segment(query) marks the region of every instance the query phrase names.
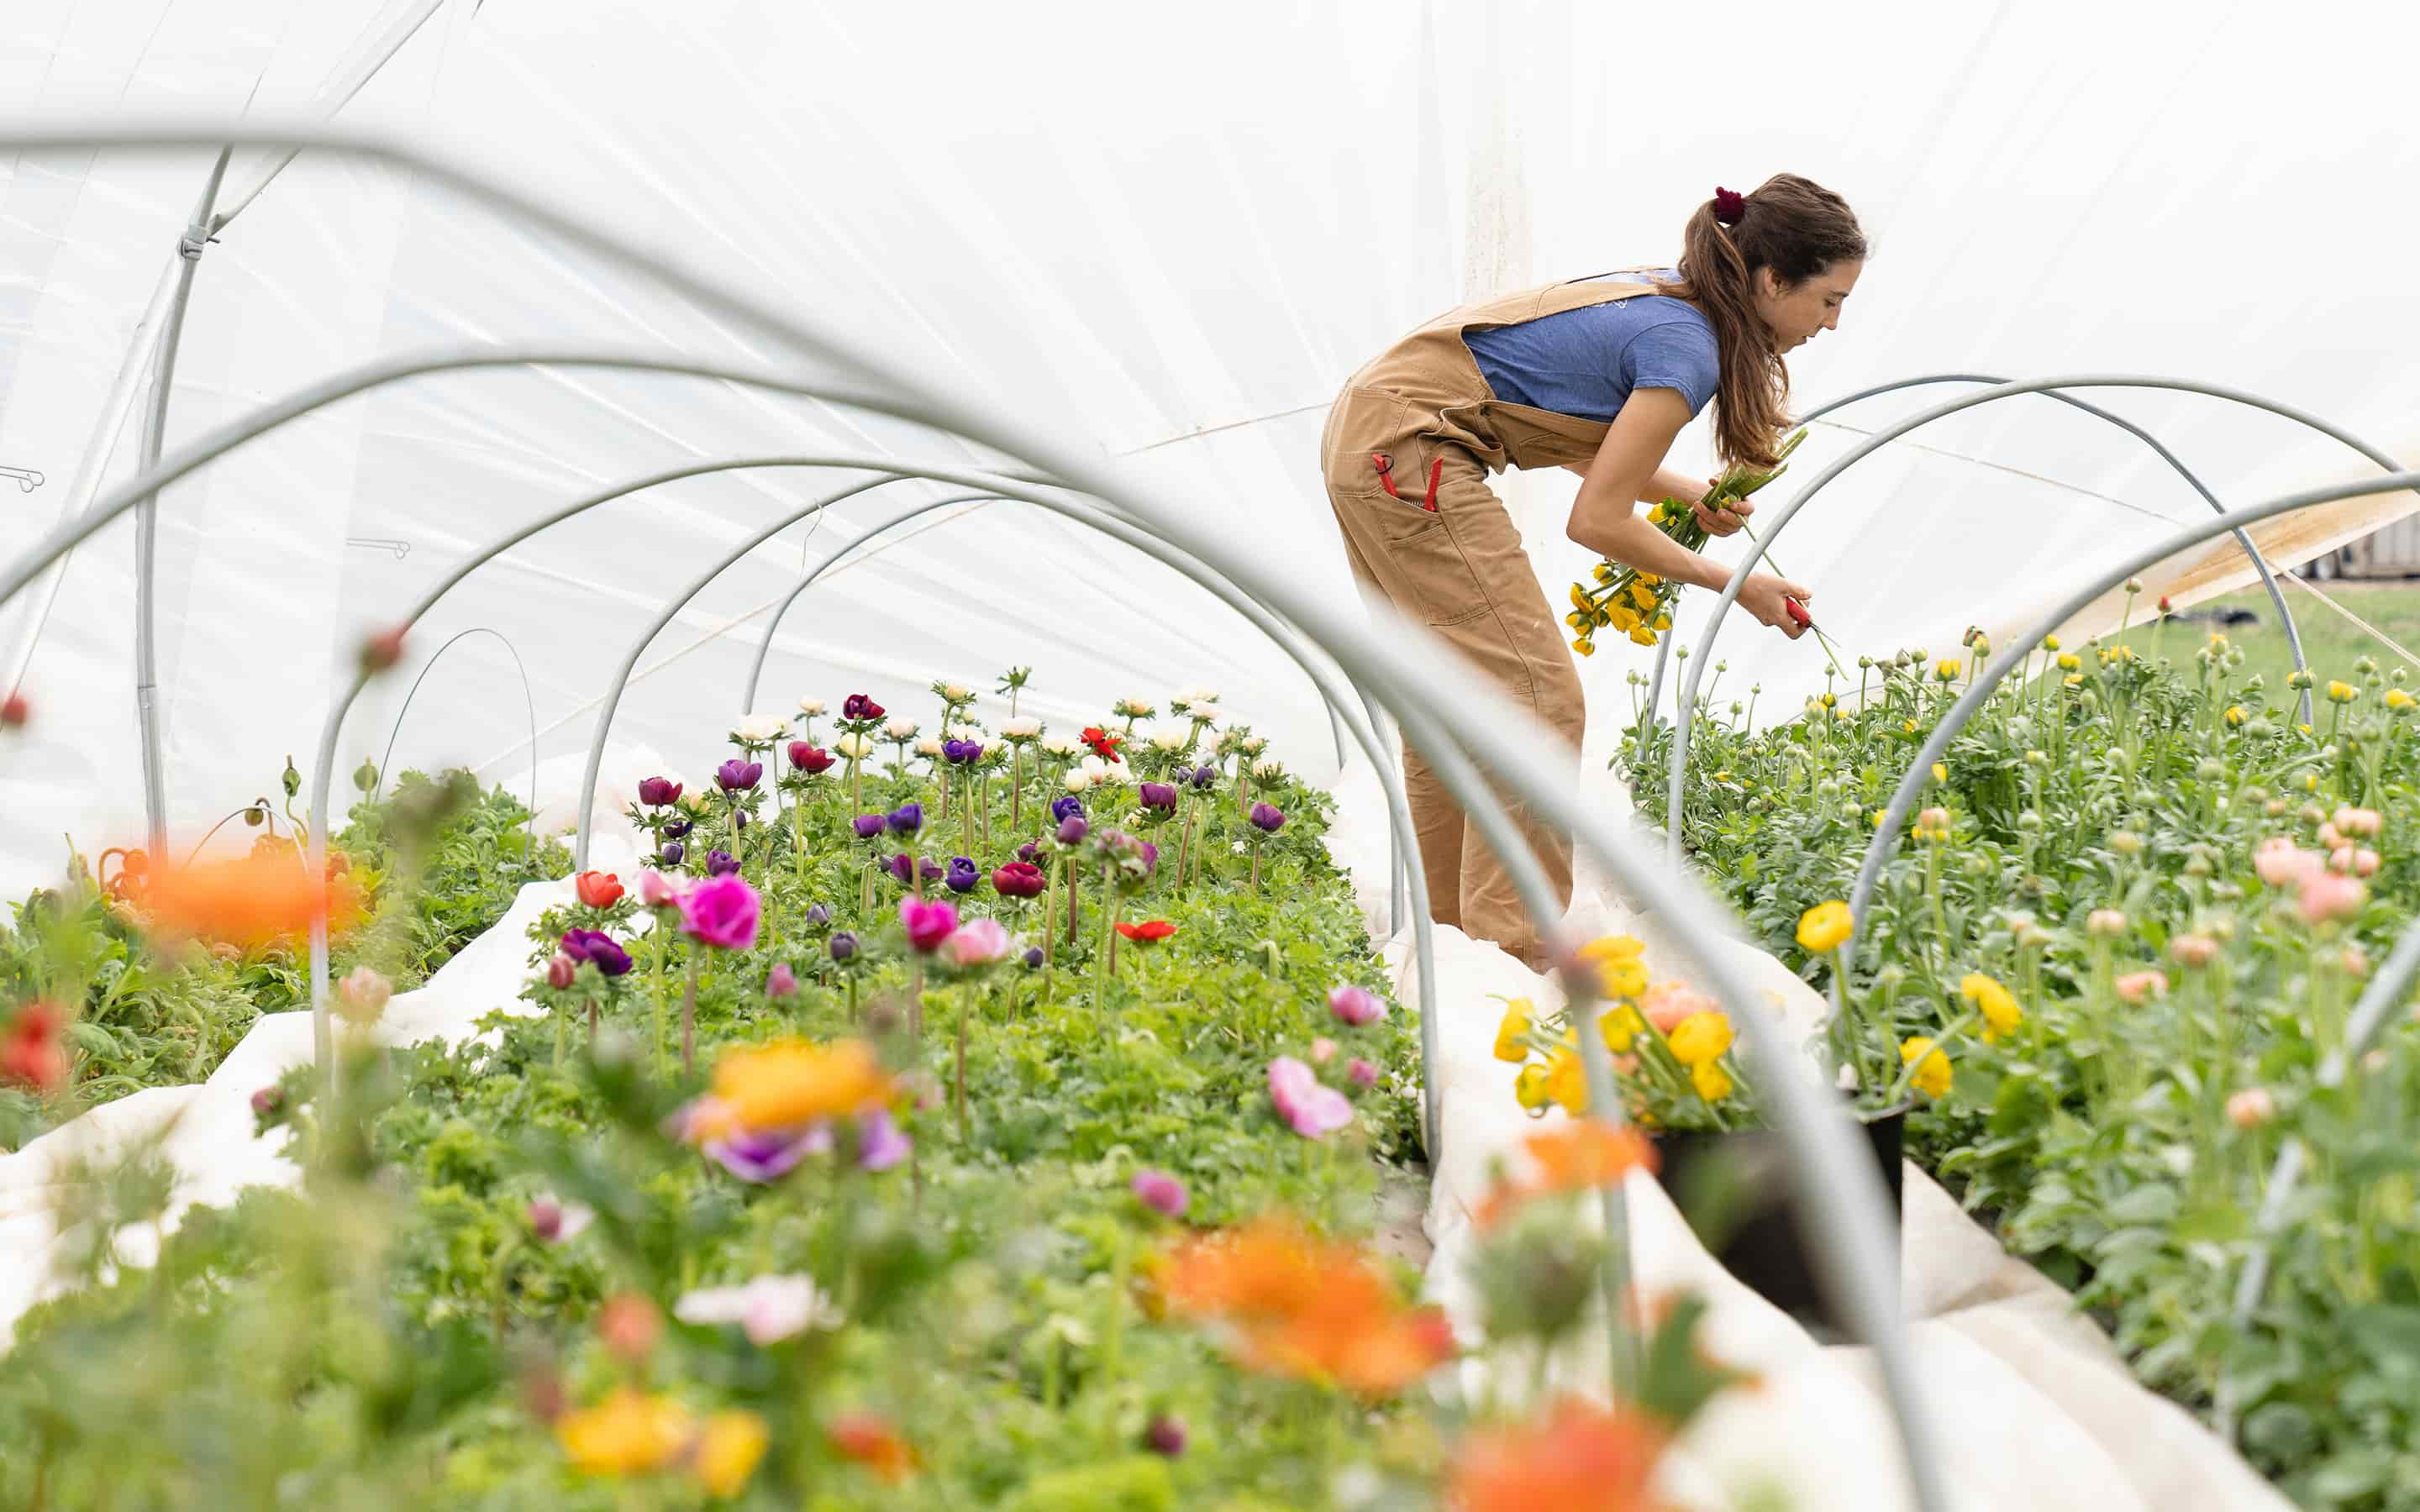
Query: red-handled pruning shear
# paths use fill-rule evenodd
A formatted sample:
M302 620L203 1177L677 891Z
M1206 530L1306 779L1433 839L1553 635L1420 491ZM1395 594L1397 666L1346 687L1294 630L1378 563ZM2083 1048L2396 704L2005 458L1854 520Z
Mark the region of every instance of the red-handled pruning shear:
M1801 602L1793 597L1785 595L1784 602L1786 610L1792 619L1802 627L1811 628L1813 624L1810 614Z

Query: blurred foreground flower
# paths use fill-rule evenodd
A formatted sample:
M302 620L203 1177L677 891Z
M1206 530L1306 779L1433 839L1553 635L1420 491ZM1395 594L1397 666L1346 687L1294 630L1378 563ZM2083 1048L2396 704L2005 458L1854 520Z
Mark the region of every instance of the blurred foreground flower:
M165 867L152 872L141 904L152 933L166 939L195 939L249 949L298 943L306 937L315 919L325 918L332 936L360 923L365 913L361 892L338 856L330 856L330 875L315 879L293 852L273 847L235 858Z
M1525 1512L1550 1507L1561 1512L1650 1512L1660 1504L1651 1496L1651 1483L1665 1445L1665 1435L1651 1419L1633 1412L1606 1409L1577 1397L1564 1397L1546 1418L1535 1424L1470 1433L1454 1458L1449 1504L1459 1512Z
M896 1484L913 1474L918 1467L915 1451L883 1415L870 1411L856 1410L841 1413L827 1426L826 1435L831 1448L843 1458L864 1466L881 1479Z
M763 1275L738 1286L693 1290L681 1296L674 1304L674 1317L691 1325L734 1324L740 1326L752 1344L763 1348L812 1329L837 1329L844 1318L837 1307L808 1275Z
M1414 1384L1454 1352L1453 1335L1441 1311L1432 1306L1406 1306L1378 1265L1354 1246L1319 1240L1285 1218L1269 1217L1183 1245L1171 1256L1161 1289L1174 1313L1209 1324L1242 1365L1254 1370L1331 1384L1369 1396L1392 1396Z
M38 999L20 1007L0 1041L0 1082L17 1082L45 1093L54 1089L66 1080L70 1065L62 1039L65 1019L56 1007Z
M850 1039L827 1046L793 1039L726 1053L717 1066L709 1093L693 1105L684 1123L686 1136L695 1140L723 1137L737 1131L778 1131L802 1128L810 1123L868 1112L887 1102L893 1088L871 1043Z

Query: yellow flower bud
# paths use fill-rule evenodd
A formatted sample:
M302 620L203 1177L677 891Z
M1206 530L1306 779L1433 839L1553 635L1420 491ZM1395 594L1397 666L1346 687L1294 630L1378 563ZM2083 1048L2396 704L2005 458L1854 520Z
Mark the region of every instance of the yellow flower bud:
M1496 1059L1518 1064L1528 1061L1529 1051L1525 1040L1532 1026L1532 1004L1527 998L1515 998L1507 1002L1494 1049Z
M1916 1069L1912 1083L1914 1088L1930 1099L1939 1099L1948 1092L1952 1085L1953 1068L1947 1055L1936 1047L1934 1040L1925 1037L1915 1037L1903 1041L1900 1050L1903 1063L1915 1065Z
M2056 665L2061 671L2071 672L2078 671L2082 664L2080 658L2073 653L2061 653L2056 659Z
M1715 1062L1709 1061L1694 1065L1691 1073L1692 1084L1701 1098L1709 1103L1717 1103L1729 1097L1733 1089L1733 1083Z

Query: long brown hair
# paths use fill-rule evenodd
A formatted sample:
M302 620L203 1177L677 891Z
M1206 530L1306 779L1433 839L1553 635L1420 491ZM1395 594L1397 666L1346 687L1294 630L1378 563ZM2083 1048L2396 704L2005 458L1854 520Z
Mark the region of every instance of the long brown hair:
M1657 293L1691 301L1708 317L1716 337L1721 367L1714 411L1717 450L1727 461L1770 468L1787 425L1788 372L1753 307L1755 270L1769 267L1786 290L1814 276L1838 260L1865 258L1868 243L1850 208L1840 196L1802 177L1782 173L1745 196L1745 211L1728 227L1718 222L1714 199L1699 206L1686 223L1679 282L1659 285Z

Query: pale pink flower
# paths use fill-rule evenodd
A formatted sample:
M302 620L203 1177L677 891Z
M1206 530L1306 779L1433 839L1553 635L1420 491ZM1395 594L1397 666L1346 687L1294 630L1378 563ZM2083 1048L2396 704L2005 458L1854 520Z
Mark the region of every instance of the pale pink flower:
M1347 1079L1355 1088L1365 1090L1375 1085L1378 1078L1378 1068L1366 1058L1355 1057L1347 1066Z
M2199 967L2207 965L2218 956L2220 949L2219 943L2208 935L2189 933L2177 936L2170 942L2169 954L2179 964L2188 967Z
M1010 950L1011 941L1004 926L992 918L977 918L962 924L944 940L944 949L954 965L964 968L991 964L1004 958Z
M2323 823L2319 829L2317 837L2320 849L2333 852L2348 844L2347 837L2332 823Z
M1311 1063L1315 1065L1326 1065L1332 1059L1338 1048L1334 1040L1324 1036L1313 1039L1309 1053Z
M1297 1134L1316 1140L1353 1122L1352 1107L1341 1092L1320 1084L1311 1067L1299 1059L1281 1056L1271 1062L1267 1071L1270 1094L1278 1112Z
M2112 985L2121 999L2130 1004L2140 1004L2149 999L2166 995L2169 984L2164 973L2157 969L2148 969L2118 976Z
M2240 1130L2252 1130L2270 1121L2275 1115L2275 1103L2273 1094L2265 1088L2256 1087L2241 1090L2229 1096L2226 1104L2226 1114L2230 1122Z
M2321 869L2323 862L2319 856L2303 850L2288 838L2278 836L2262 841L2254 854L2255 869L2263 884L2272 888L2294 887Z
M1180 1216L1187 1209L1188 1198L1187 1191L1180 1180L1170 1174L1153 1168L1137 1172L1130 1185L1138 1199L1143 1206L1169 1217Z
M1327 995L1328 1004L1334 1016L1348 1026L1356 1027L1365 1026L1384 1017L1386 1013L1386 1004L1373 994L1359 986L1345 984L1332 988Z
M2354 849L2352 872L2356 876L2366 878L2375 874L2381 865L2381 860L2377 852L2365 846Z
M636 891L640 903L650 908L661 908L675 905L677 900L677 890L672 882L659 872L652 870L642 871L637 879Z
M1699 1013L1717 1011L1720 1007L1719 1001L1677 980L1653 984L1640 1005L1646 1017L1661 1032L1668 1035L1682 1022Z
M2382 814L2377 810L2342 806L2335 810L2333 816L2334 826L2347 836L2374 838L2382 832Z
M2127 917L2122 911L2109 908L2092 910L2085 922L2087 933L2100 937L2113 937L2123 933L2128 926Z
M2341 968L2349 975L2354 977L2366 977L2368 969L2368 962L2366 954L2360 946L2348 944L2344 949L2341 957Z
M2322 871L2313 874L2303 883L2298 900L2301 914L2307 924L2315 925L2350 916L2360 910L2366 899L2366 888L2364 884L2351 878Z

